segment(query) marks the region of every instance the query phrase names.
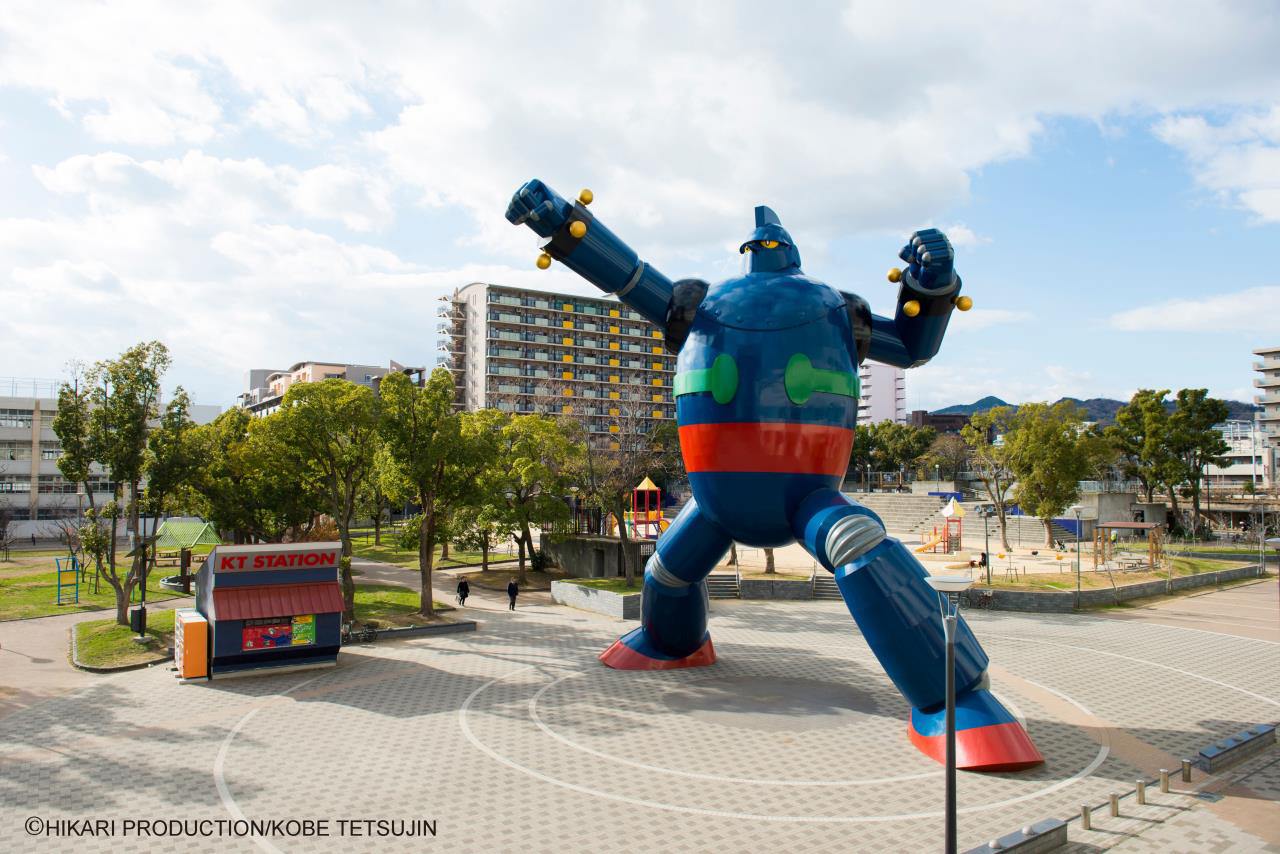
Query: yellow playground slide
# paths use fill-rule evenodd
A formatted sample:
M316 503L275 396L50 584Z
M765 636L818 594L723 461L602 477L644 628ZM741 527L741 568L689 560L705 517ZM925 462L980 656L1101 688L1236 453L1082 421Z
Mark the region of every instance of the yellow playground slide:
M933 539L914 549L914 553L923 553L932 549L943 542L946 536L945 532L934 535Z

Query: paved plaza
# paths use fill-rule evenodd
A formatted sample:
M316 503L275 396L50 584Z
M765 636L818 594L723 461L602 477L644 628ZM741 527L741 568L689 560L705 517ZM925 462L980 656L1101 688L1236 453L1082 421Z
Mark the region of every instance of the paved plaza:
M481 594L472 612L481 622L478 632L379 643L345 650L336 669L182 685L166 666L80 681L0 717L0 850L485 851L535 852L668 851L912 851L937 849L942 837L943 770L908 746L904 706L839 603L714 602L711 629L721 661L712 668L658 673L617 672L600 666L595 655L629 625L550 604L539 595L513 614L493 594ZM1085 803L1097 805L1225 735L1280 717L1280 644L1265 638L1209 630L1155 610L1114 617L970 613L967 618L992 657L993 688L1023 720L1048 761L1024 773L959 775L960 846L975 845L1044 817L1069 818ZM1279 753L1274 749L1249 764L1249 778L1196 779L1178 788L1217 787L1203 799L1152 790L1150 808L1113 820L1100 808L1091 834L1071 830L1076 850L1280 850ZM430 820L438 836L426 839L274 837L250 839L28 838L23 825L32 816L46 819L326 819L336 837L338 819ZM1275 608L1275 581L1235 590L1232 608Z

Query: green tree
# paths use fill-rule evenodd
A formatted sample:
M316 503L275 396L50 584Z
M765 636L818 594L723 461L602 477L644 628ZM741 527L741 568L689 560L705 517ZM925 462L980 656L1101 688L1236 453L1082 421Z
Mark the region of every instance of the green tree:
M152 531L157 530L159 517L166 511L168 503L197 472L200 462L194 443L194 424L190 417L190 398L182 388L178 387L166 406L159 422L148 434L147 481L143 496L143 508L153 517Z
M1142 486L1148 503L1152 501L1155 491L1167 487L1165 479L1172 469L1176 470L1176 460L1168 445L1169 415L1165 400L1169 390L1139 389L1129 402L1118 410L1113 424L1104 429L1103 434L1120 456L1120 467L1125 476L1138 480Z
M140 485L146 471L149 424L159 416L160 380L171 363L167 348L157 340L135 345L115 359L98 362L88 377L93 387L90 397L90 442L99 461L106 467L115 486L114 500L120 500L122 487L128 489L128 499L124 509L129 529L139 536L143 533L141 525ZM122 575L117 569L114 543L116 527L111 525L112 543L102 575L115 592L117 623L128 625L127 609L133 589L140 583L145 583L146 548L135 549L130 569Z
M1178 482L1189 481L1193 505L1192 516L1194 529L1201 527L1201 490L1205 467L1211 465L1223 465L1229 446L1216 426L1228 418L1229 412L1226 402L1208 396L1207 389L1182 389L1177 392L1174 408L1168 419L1167 447L1177 460L1181 476Z
M1047 548L1053 546L1052 521L1078 498L1078 482L1096 470L1109 451L1106 440L1086 430L1083 421L1085 412L1070 401L1061 401L1055 404L1030 403L1019 406L1004 436L1004 457L1016 480L1015 498L1022 510L1041 519L1045 527Z
M883 421L869 426L870 457L873 469L879 471L900 472L908 468L914 468L917 461L927 453L936 435L932 428L919 427L887 421Z
M421 519L417 526L421 591L420 613L430 618L433 614L432 579L434 552L441 523L473 496L478 478L492 455L493 435L482 430L482 420L454 411L454 379L448 369L436 368L422 388L415 387L405 374L389 374L380 385L382 412L379 431L386 451L378 466L384 489L389 495L406 494L421 507Z
M59 385L57 409L52 421L52 428L59 441L62 452L57 461L57 465L64 478L82 486L87 498L90 510L95 507L94 492L90 485L91 467L95 459L90 414L90 396L91 388L84 383L78 366L73 366L71 381Z
M552 524L568 518L568 507L564 500L575 477L577 463L583 452L583 446L562 422L539 415L521 415L506 419L498 428L498 450L483 480L491 502L501 508L502 514L518 532L519 544L518 582L525 584L525 557L533 555L535 549L531 531L532 526Z
M988 498L993 505L997 518L1001 545L1006 552L1011 549L1007 533L1007 499L1015 478L1010 465L1008 448L1002 437L1011 427L1015 411L1012 407L1002 406L974 414L960 433L970 449L970 467L983 484Z
M294 469L313 482L316 494L323 496L325 509L337 527L344 558L352 556L351 527L361 489L370 476L377 443L377 413L372 388L332 377L319 382L292 385L286 393L279 409L269 417L277 422L283 452L291 459ZM350 561L342 562L342 584L346 619L353 618L355 584L350 571Z
M862 425L855 425L854 439L852 447L848 472L857 481L867 480L865 488L870 489L870 484L867 478L867 468L871 463L874 446L871 427Z
M961 471L966 470L970 451L968 446L960 435L952 433L944 433L936 436L923 460L924 464L932 471L936 467L937 472L944 477L956 479Z

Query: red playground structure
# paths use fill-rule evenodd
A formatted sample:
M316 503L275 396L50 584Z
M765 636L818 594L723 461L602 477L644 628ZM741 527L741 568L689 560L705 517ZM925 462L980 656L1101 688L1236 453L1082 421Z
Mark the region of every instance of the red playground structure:
M661 490L648 476L633 490L631 498L631 511L628 517L631 524L630 532L633 536L656 539L665 528L662 510Z

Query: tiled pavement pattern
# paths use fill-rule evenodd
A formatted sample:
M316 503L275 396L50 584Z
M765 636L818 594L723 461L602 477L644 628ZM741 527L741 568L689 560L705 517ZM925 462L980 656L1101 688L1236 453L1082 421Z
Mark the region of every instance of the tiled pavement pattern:
M487 613L478 633L357 647L333 670L180 686L165 668L108 677L73 695L56 698L0 719L0 851L266 850L594 852L605 851L904 851L936 848L941 830L942 774L907 745L905 710L839 603L715 603L712 630L721 660L715 668L654 674L613 672L594 659L625 625L555 607ZM1028 773L960 776L961 845L973 845L1044 816L1066 817L1156 769L1133 767L1110 748L1115 736L1101 725L1090 730L1059 719L1067 701L1175 756L1189 756L1209 741L1279 716L1280 647L1263 641L1089 617L976 613L970 620L998 667L994 688L1024 716L1048 763ZM223 818L252 817L437 819L435 840L305 839L242 840L28 839L22 829L26 816Z

